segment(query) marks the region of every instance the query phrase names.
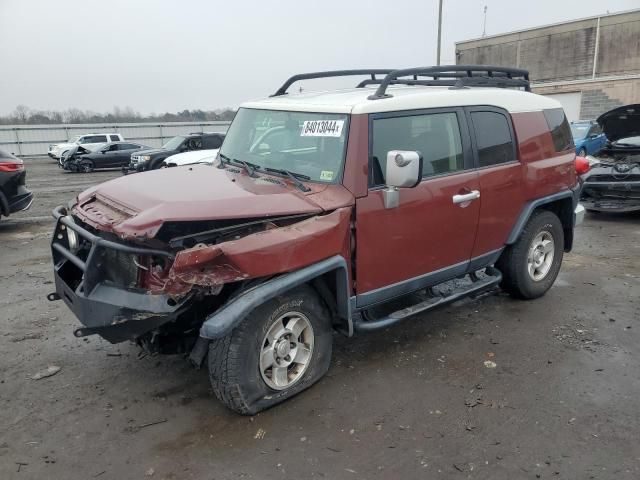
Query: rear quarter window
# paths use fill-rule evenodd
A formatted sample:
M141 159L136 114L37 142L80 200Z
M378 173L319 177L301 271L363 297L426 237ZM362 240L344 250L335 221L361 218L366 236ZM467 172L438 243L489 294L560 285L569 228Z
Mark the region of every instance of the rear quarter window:
M561 107L556 109L552 109L542 110L551 133L554 146L556 152L563 152L567 150L575 148L570 126L563 109Z
M514 141L512 137L510 125L506 115L502 113L494 111L472 111L471 116L476 138L478 153L479 167L486 167L497 165L517 160Z

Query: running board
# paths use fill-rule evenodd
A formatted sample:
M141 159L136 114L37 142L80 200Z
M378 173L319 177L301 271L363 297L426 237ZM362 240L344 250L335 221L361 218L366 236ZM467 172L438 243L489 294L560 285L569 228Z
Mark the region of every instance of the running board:
M465 288L460 288L454 291L450 295L444 296L437 296L408 307L398 310L382 318L369 320L366 319L366 311L360 312L354 316L353 322L355 331L365 332L385 328L395 324L407 318L439 307L473 295L479 294L496 286L501 282L502 278L500 271L492 267L487 267L485 271L487 276L483 278L475 280L472 284ZM475 274L471 274L471 279L475 278Z

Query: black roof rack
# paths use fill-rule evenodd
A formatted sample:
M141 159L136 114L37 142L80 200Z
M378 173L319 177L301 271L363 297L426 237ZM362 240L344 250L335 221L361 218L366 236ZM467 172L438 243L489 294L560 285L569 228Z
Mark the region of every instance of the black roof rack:
M308 73L295 75L289 78L272 96L281 96L286 94L289 87L296 82L304 80L346 76L359 76L366 75L371 77L360 82L356 88L362 88L369 85L379 85L375 93L367 97L371 100L392 97L386 91L389 85L448 86L454 88L461 88L474 86L512 88L521 88L530 93L529 71L528 70L506 67L479 65L447 65L394 70L390 69L366 69L344 70ZM419 78L428 76L430 79ZM382 78L376 77L379 75L385 76Z
M357 69L353 70L343 70L318 72L294 75L287 80L271 97L286 95L289 87L296 82L304 80L346 76L356 76L369 75L371 80L377 80L376 75L386 75L398 70L388 69Z
M507 87L522 88L530 93L529 71L522 69L504 67L480 65L448 65L445 66L422 67L398 70L391 72L381 81L375 93L367 98L373 100L391 97L386 91L389 85L395 84L414 85L430 85L447 86L459 88L470 86L499 87ZM363 83L370 84L377 84L377 81L364 81L358 86L364 86ZM431 77L431 80L422 80L418 77ZM402 77L413 77L408 79Z

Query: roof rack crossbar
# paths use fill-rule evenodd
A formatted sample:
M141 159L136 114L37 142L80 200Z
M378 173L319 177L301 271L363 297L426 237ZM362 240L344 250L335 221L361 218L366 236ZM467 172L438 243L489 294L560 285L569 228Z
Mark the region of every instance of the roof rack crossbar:
M455 85L476 86L515 87L530 91L529 71L515 68L481 65L445 65L447 66L424 67L396 70L387 74L374 94L368 97L371 100L391 97L386 92L388 86L394 84L405 84L455 86ZM433 80L417 80L417 77L431 77ZM402 77L413 77L414 80L402 80Z
M376 75L387 75L398 70L388 69L356 69L352 70L343 70L319 72L308 73L295 75L289 78L272 96L272 97L285 95L290 86L299 81L313 79L348 76L359 76L361 75L370 76L372 80L377 80Z
M427 86L448 86L452 87L457 86L463 87L478 86L512 88L527 88L528 82L521 79L502 78L478 77L456 77L458 78L444 79L423 80L401 79L391 81L388 85ZM379 85L384 81L380 79L373 80L367 79L358 84L356 88L362 88L371 85Z

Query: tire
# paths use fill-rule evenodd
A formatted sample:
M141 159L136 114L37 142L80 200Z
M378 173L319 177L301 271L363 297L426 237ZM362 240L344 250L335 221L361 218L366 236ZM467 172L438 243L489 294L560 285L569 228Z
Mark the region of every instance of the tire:
M80 169L83 173L91 173L94 169L94 165L92 161L91 160L87 160L82 162Z
M496 264L503 276L501 287L514 297L524 299L532 299L540 297L546 293L553 284L560 270L564 251L564 233L562 225L558 217L553 213L546 210L538 210L533 213L515 244L508 246ZM549 250L545 252L545 246L550 239L552 243ZM548 254L553 254L550 260Z
M584 147L580 149L578 153L578 156L586 157L587 156L587 152L585 148Z
M155 170L161 168L161 167L163 163L164 159L160 159L162 160L153 160L149 162L147 170Z
M330 365L332 349L332 331L330 314L326 306L310 286L302 286L268 301L251 312L228 336L210 342L208 364L211 384L216 397L233 411L245 415L252 415L277 404L301 392L319 380L327 371ZM298 337L286 338L287 327L300 332ZM290 353L289 358L285 354L294 344L298 345ZM285 376L275 374L275 367L280 372ZM306 327L302 331L292 325ZM295 360L305 361L304 365ZM271 364L270 370L264 367Z

